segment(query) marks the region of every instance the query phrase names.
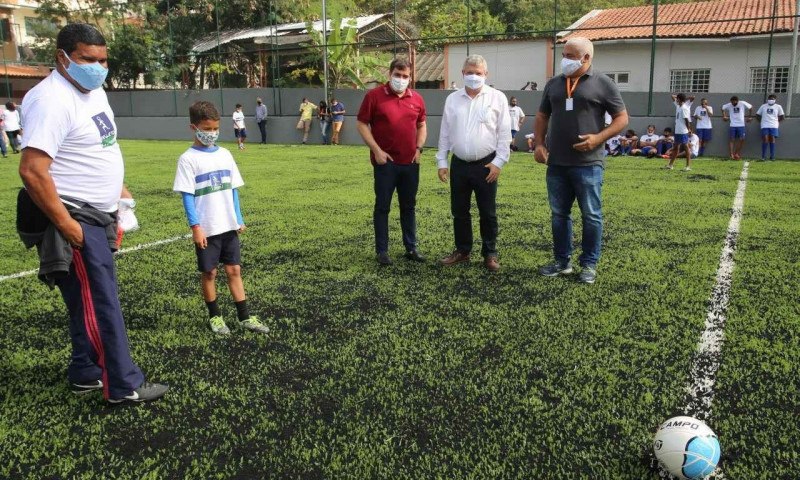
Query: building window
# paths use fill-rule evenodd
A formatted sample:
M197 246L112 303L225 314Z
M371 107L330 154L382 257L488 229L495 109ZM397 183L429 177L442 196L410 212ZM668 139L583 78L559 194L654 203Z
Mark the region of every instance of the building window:
M670 70L670 92L695 92L700 93L709 91L710 75L710 69L704 69L700 70Z
M760 93L764 92L773 93L785 93L788 91L789 75L789 67L785 66L775 66L770 68L770 72L769 79L767 79L767 71L766 67L752 67L750 78L750 93Z
M629 84L629 80L630 72L608 72L604 73L615 82L618 86L623 87L627 86Z
M35 17L24 17L25 24L26 36L29 37L36 37L45 36L50 33L58 31L58 27L55 23Z

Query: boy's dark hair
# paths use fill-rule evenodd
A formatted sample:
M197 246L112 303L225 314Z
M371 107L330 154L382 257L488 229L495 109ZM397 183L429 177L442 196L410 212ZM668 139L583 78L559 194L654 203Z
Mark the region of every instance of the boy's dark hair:
M738 96L732 96L730 99L731 102L737 101L737 103L739 99Z
M635 136L635 131L632 129L628 129L626 133L626 136Z
M242 104L237 103L235 106L235 108L242 108Z
M668 127L667 126L664 130L664 132L667 132L672 133L672 128Z
M686 95L683 93L678 93L676 96L677 101L681 103L684 103L686 100Z
M72 23L63 27L57 35L56 44L57 49L63 50L69 55L75 51L79 42L87 45L100 46L105 46L106 42L102 34L94 26L84 23Z
M12 111L15 110L15 104L11 101L9 101L5 103L5 107L10 110Z
M656 130L656 126L652 124L648 125L647 129L648 127L648 129L652 127L654 131Z
M220 120L220 114L213 103L206 101L199 101L190 106L189 111L190 123L195 125L204 120Z
M777 99L777 96L774 94L770 94L768 97L768 99Z
M397 69L402 70L411 69L412 67L411 63L408 59L400 57L396 57L391 63L389 69L390 73Z

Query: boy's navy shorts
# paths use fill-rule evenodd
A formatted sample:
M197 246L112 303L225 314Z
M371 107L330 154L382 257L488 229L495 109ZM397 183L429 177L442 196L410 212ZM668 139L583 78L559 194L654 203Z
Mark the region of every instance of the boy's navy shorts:
M235 138L245 138L247 137L247 133L246 128L238 129L235 128L234 130Z
M220 234L207 237L207 246L204 250L195 245L198 267L199 272L210 272L216 268L221 263L225 265L241 265L240 241L237 231L233 230Z

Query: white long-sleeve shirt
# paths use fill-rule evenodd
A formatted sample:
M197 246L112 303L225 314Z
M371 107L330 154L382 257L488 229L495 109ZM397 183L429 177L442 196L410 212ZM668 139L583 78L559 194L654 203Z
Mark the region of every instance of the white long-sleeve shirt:
M453 92L447 97L441 122L438 150L436 157L438 168L448 168L448 151L464 161L476 161L496 152L496 156L491 163L501 169L508 161L510 153L511 133L511 121L507 98L505 94L485 84L479 93L472 99L463 88Z

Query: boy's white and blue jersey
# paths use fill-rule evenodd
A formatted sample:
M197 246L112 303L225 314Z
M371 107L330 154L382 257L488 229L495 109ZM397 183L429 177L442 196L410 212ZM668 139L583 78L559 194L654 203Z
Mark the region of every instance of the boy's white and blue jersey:
M217 146L211 147L197 147L193 146L181 155L178 162L173 190L182 193L184 198L184 205L190 225L200 225L208 237L237 229L244 224L239 206L237 189L244 184L236 163L228 150Z

